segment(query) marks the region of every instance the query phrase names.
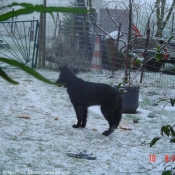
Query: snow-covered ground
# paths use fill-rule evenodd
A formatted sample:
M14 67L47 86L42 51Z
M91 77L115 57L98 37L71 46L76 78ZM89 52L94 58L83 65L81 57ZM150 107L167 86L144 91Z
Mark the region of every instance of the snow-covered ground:
M58 87L46 84L34 78L20 70L7 68L6 71L10 77L20 82L19 86L10 84L1 78L0 83L0 173L9 174L35 174L42 175L46 174L83 175L135 175L139 174L148 175L160 175L164 167L164 159L165 155L172 156L175 152L174 145L169 143L169 139L165 136L155 145L151 149L149 146L150 141L155 137L160 135L160 129L162 125L173 124L175 115L174 108L170 108L169 104L165 109L162 103L157 106L151 105L162 97L175 96L175 89L169 89L149 87L141 87L140 92L140 106L136 114L124 114L121 122L121 126L127 126L133 130L128 130L118 129L108 137L103 136L101 133L108 128L107 121L102 117L97 106L90 108L88 115L88 120L86 128L82 129L75 129L71 127L76 122L76 118L74 110L67 94L66 89L62 87ZM110 78L109 72L101 73L79 73L78 76L88 81L102 82L112 84L116 81L116 78ZM96 160L77 159L67 156L68 151L79 153L84 150L86 150L96 156ZM38 72L53 81L58 78L59 72L41 69ZM133 123L133 120L138 120L138 123ZM173 162L168 163L174 166Z

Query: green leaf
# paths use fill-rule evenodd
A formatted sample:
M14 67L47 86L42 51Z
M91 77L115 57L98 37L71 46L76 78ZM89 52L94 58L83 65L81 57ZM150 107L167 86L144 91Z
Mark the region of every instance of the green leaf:
M54 21L54 14L52 12L48 12L51 16Z
M30 8L33 7L33 4L27 3L17 3L15 2L7 6L10 7L19 6L19 5L26 8Z
M175 99L170 98L171 105L174 106L175 102Z
M117 86L117 89L121 89L120 88L123 83L119 83Z
M174 37L174 35L170 36L167 42L169 43Z
M164 133L164 126L162 126L161 129L161 134L163 137Z
M175 138L174 138L170 140L170 143L175 143Z
M15 66L20 68L24 71L28 73L34 77L46 83L59 86L62 86L62 84L57 84L53 82L52 82L44 77L34 70L27 66L24 66L26 65L20 63L15 60L12 60L4 58L0 58L0 62L1 61L10 65ZM1 77L5 78L4 75Z
M150 148L151 147L160 139L160 137L157 137L153 138L153 139L150 144Z
M136 65L141 65L141 61L137 59L136 60Z
M156 52L160 52L160 46L158 44L156 47Z
M166 48L169 43L174 37L175 36L170 36L168 40L160 49L160 51L162 51Z
M163 126L163 131L169 138L170 132L169 126L171 125L165 125L167 126Z
M19 83L13 80L0 68L0 76L2 77L9 82L13 84L19 84Z
M159 52L155 52L156 61L161 61L162 59L162 54Z
M7 7L21 6L25 8L25 9L29 8L33 10L33 11L44 12L63 12L78 13L86 13L90 11L84 8L76 8L64 7L48 6L46 7L42 5L38 4L34 5L30 3L17 3L15 2L13 3Z
M122 94L126 92L127 92L124 88L120 88L119 90L120 94L124 95Z
M175 132L173 128L173 127L170 126L170 131L172 136L175 137Z
M161 48L162 51L166 48L168 43L164 44Z
M90 11L82 8L77 8L61 7L55 7L49 6L51 7L46 7L42 5L33 5L29 3L13 3L8 7L20 6L25 8L15 10L10 12L8 12L4 14L0 15L0 21L4 21L9 19L10 18L21 15L33 13L31 12L46 12L44 13L49 12L47 13L56 12L64 12L68 13L66 12L75 13L86 13Z
M162 171L162 175L172 175L172 171L171 170L167 170L163 172Z

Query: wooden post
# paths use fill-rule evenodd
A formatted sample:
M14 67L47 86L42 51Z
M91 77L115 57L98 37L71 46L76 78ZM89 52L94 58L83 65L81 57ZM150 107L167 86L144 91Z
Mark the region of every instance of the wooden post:
M174 32L174 16L175 14L173 12L172 17L172 22L171 33L173 36Z
M131 47L131 32L132 26L131 28L132 24L132 0L129 0L129 25L128 38L128 42L126 54L126 62L125 73L125 77L127 77L128 78L129 75L129 78L130 80L130 71L128 75L128 72L128 71L130 64L131 59L130 55L129 51L130 53ZM126 83L127 83L127 82L124 82ZM127 81L129 80L126 80Z
M57 38L57 37L56 34L57 36L57 31L59 28L60 18L59 20L59 15L58 11L56 15L55 26L53 35L53 39Z
M40 68L41 68L42 52L42 25L43 27L42 22L42 13L40 13L40 17L39 30L39 54L38 63L37 67Z
M39 57L38 64L38 68L45 67L45 47L46 31L46 13L41 12L40 14L40 18L39 31ZM46 0L43 0L43 6L46 6Z
M120 52L118 51L119 41L121 30L121 23L119 23L118 31L118 35L116 41L116 50L114 52L112 60L112 75L114 75L115 70L116 66L116 62L117 52Z
M61 26L61 21L59 21L58 28L57 41L58 42L60 38L60 34Z
M145 60L147 53L148 46L149 42L150 34L150 28L147 28L147 36L145 46L145 50L143 55L144 59L144 61L141 67L141 72L140 83L142 83L143 79L143 74L145 66ZM149 26L148 25L148 27L149 27Z
M43 27L42 30L43 28L42 33L42 67L45 67L45 50L46 36L46 13L43 13L43 20L42 18L43 22ZM43 6L47 7L46 6L46 0L43 0Z

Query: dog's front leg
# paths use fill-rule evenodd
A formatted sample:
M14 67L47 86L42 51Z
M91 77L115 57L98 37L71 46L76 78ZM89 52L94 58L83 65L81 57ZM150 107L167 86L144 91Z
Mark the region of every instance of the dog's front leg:
M73 128L79 128L81 124L81 121L79 120L78 119L77 124L72 125Z
M82 113L82 120L81 127L84 128L85 128L87 120L87 111L88 113L87 107L85 107L81 110L83 110Z
M81 106L75 106L74 104L75 113L76 111L77 120L78 120L76 125L71 126L74 128L78 128L81 127L82 121L82 119L83 111Z

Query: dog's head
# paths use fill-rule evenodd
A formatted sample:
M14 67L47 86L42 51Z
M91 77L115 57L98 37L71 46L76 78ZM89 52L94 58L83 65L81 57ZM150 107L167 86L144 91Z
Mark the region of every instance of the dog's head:
M60 74L58 80L57 79L56 83L61 84L63 84L65 88L66 87L72 82L73 82L74 78L76 78L76 75L66 66L62 66L64 67L59 67L60 71Z

